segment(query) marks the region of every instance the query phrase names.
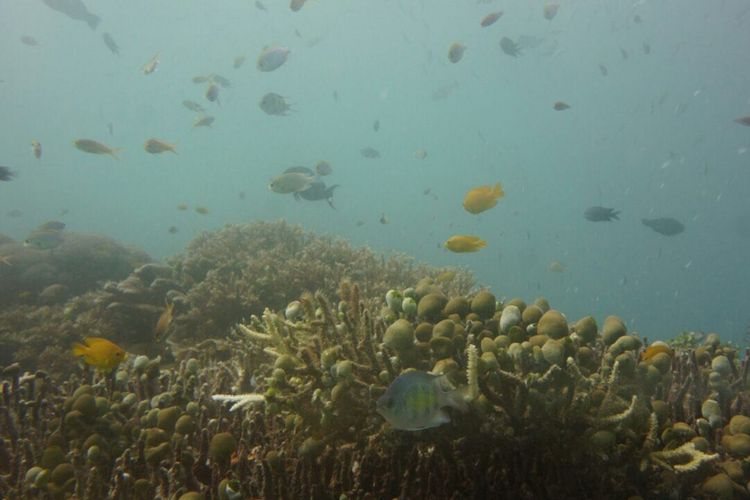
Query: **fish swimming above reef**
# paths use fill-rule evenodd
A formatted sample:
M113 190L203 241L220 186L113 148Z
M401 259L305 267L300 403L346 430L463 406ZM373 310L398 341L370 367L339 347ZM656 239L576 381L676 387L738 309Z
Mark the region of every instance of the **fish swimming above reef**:
M746 116L745 116L735 119L734 121L742 125L749 126L750 128L750 115Z
M109 155L118 160L117 154L122 148L113 148L94 140L86 139L78 139L73 141L73 145L78 149L86 153L102 155Z
M208 115L198 117L193 124L193 128L200 127L211 127L212 123L215 121L215 117Z
M679 221L673 218L667 217L662 218L648 219L641 219L642 223L656 232L663 235L670 236L676 235L681 233L685 230L685 226Z
M518 43L515 42L511 39L507 37L503 37L500 42L500 46L502 51L506 54L515 57L521 55L521 48Z
M561 111L566 110L570 108L570 105L562 101L556 101L553 106L553 109L557 111Z
M480 26L484 28L485 27L489 27L502 17L504 11L498 11L487 14L480 22Z
M485 241L476 236L470 235L454 235L447 240L444 244L444 247L455 253L465 253L476 252L483 248L487 245Z
M594 206L587 208L584 212L584 218L590 221L597 222L616 220L619 220L619 214L620 212L612 208L608 208L599 206Z
M303 191L309 188L314 181L314 175L309 175L309 174L296 171L287 171L281 175L274 178L269 185L269 189L275 193L286 194Z
M36 159L40 159L42 155L42 147L41 143L37 140L32 140L31 143L31 149L33 154Z
M176 150L176 145L168 143L158 139L152 138L147 140L144 144L144 150L151 154L161 154L165 152L171 152L175 154L178 154Z
M257 70L264 72L268 72L276 70L286 62L291 51L288 48L279 46L273 46L269 47L265 47L259 56L256 64Z
M381 155L379 151L371 147L365 147L360 150L360 154L365 158L372 159L378 159L382 156Z
M497 183L493 186L481 186L471 189L465 196L463 203L463 207L469 212L473 214L477 214L487 210L493 207L497 204L497 200L505 196L500 183Z
M113 38L109 33L106 32L102 34L102 38L104 42L107 47L114 55L120 55L120 50L118 45Z
M182 104L186 108L191 111L202 113L206 112L203 106L196 102L191 100L183 100Z
M24 241L24 246L34 248L40 250L51 250L59 246L64 240L63 233L59 230L52 230L38 229L31 232Z
M98 337L86 337L82 343L73 344L72 351L75 356L82 357L84 362L102 372L109 373L123 361L127 353L116 344L106 339Z
M449 407L462 411L467 411L467 405L461 391L453 387L444 375L436 375L422 371L411 371L399 375L391 384L386 391L377 401L377 410L395 429L413 431L440 426L451 421L444 408Z
M317 180L311 183L310 187L302 191L296 192L294 194L295 199L303 199L309 201L314 201L325 200L331 208L335 209L333 201L334 190L339 186L335 184L327 187L324 182Z
M43 0L43 3L50 8L63 14L72 19L86 22L91 29L95 30L101 21L101 18L89 11L85 4L80 0Z
M270 116L286 116L291 109L291 106L287 98L278 94L273 92L269 92L264 95L259 103L260 109Z
M15 174L9 168L4 166L0 166L0 181L9 181L13 178Z
M451 63L457 63L461 60L466 49L466 46L458 42L454 42L449 48L448 54L448 58Z
M164 311L161 314L155 326L154 330L154 334L156 339L160 339L165 333L168 329L173 319L174 303L166 302ZM177 233L176 228L173 232L170 227L170 233L173 234Z

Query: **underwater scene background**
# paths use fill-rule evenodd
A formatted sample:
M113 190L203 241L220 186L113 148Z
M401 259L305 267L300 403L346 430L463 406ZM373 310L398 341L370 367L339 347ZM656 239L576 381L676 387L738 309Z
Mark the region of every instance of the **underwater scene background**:
M393 1L247 0L216 3L70 0L0 1L0 381L0 498L166 499L315 498L747 498L750 494L750 356L748 352L750 256L750 86L750 7L744 1Z
M749 40L745 2L563 2L553 19L543 17L543 3L367 2L309 3L295 13L283 2L268 2L263 11L248 0L209 4L198 2L100 2L87 8L102 19L95 30L39 2L4 1L1 8L0 95L5 122L0 163L19 172L0 192L0 230L21 241L38 223L59 217L72 230L104 234L163 258L180 251L200 231L231 223L281 218L382 251L401 251L435 264L470 266L481 282L504 296L545 294L571 314L618 314L649 338L668 338L683 330L712 330L739 342L748 324L750 217L747 206L749 129L732 120L748 113L746 50ZM298 202L268 190L269 181L291 165L313 166L320 159L332 163L336 211L321 203ZM495 209L475 217L459 206L469 188L501 182L506 194ZM455 255L441 247L455 233L480 235L489 244L480 253ZM290 48L288 62L274 72L260 72L255 65L262 48L277 45ZM84 154L70 145L77 138L91 138L122 149L120 160ZM674 217L686 226L683 234L665 238L640 223L641 218ZM232 81L214 104L205 99L206 84L193 84L192 77L216 73ZM259 107L260 98L270 91L289 98L292 109L286 116L268 116ZM620 221L594 225L581 215L592 204L619 209ZM181 105L182 100L198 101L216 119L211 128L192 128L196 115ZM177 145L178 155L149 156L141 146L151 136ZM522 53L515 58L500 50L502 36L520 43ZM462 61L452 65L447 52L455 40L467 47ZM505 13L495 24L482 29L480 19L495 10ZM160 59L155 73L144 75L141 69L157 53ZM39 140L45 150L38 161L30 152L30 140ZM108 32L119 47L119 55L112 54L101 38ZM379 159L364 158L359 151L369 146L382 153ZM553 260L565 265L562 274L548 270ZM206 217L193 212L194 205L210 208ZM554 111L556 100L570 104L569 110ZM239 55L248 58L237 70L232 64ZM22 36L34 37L36 47L20 42ZM180 202L191 206L184 214L175 209ZM390 223L377 223L384 213Z

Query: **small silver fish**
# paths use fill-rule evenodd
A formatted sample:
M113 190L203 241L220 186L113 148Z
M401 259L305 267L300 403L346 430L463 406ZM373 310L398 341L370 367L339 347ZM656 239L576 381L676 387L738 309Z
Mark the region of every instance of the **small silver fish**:
M453 387L444 375L436 375L422 371L411 371L402 374L393 381L384 394L377 400L377 411L396 429L412 431L434 427L450 422L450 418L443 408L452 407L463 412L468 408L461 392Z

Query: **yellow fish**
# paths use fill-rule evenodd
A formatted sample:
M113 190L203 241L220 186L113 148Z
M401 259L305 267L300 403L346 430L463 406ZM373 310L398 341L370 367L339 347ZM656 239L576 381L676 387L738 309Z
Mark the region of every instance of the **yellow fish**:
M110 372L120 364L125 358L126 352L116 344L106 339L97 337L86 337L83 344L77 343L73 345L72 351L74 355L83 357L83 361L87 364L94 367L98 370L104 372Z
M476 236L468 235L454 235L447 240L444 244L445 248L453 252L458 253L475 252L487 246L485 241Z
M473 214L477 214L493 207L497 204L497 200L505 195L504 194L500 183L496 183L494 187L488 186L482 186L471 189L466 195L463 202L463 207L469 212Z
M655 341L644 350L641 355L642 361L647 361L655 356L660 353L665 353L669 356L672 357L674 353L672 349L669 346L669 345L662 341Z
M173 318L173 313L174 303L165 302L165 309L160 316L154 329L154 334L157 339L161 337L167 330Z

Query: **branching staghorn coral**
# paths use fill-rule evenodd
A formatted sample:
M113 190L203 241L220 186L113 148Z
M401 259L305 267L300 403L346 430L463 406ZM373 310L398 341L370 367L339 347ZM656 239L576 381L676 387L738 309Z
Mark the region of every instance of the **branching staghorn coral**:
M697 470L701 465L715 461L720 457L718 453L708 454L696 449L695 444L690 441L672 450L657 451L650 453L649 457L652 462L665 469L671 470L679 474Z

